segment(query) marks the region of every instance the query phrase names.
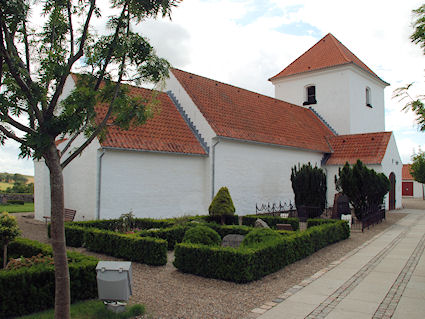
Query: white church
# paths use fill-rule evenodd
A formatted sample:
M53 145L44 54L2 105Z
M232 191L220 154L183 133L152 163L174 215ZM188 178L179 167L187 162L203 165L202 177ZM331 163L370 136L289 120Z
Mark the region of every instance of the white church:
M126 131L110 125L106 136L101 142L95 139L83 153L64 169L65 207L77 211L76 220L116 218L131 211L138 217L156 218L198 214L207 214L210 201L221 186L228 187L239 215L256 213L256 204L293 201L294 196L290 181L291 167L308 162L323 168L327 175L327 204L332 207L335 193L334 176L346 162L353 164L359 159L369 167L386 175L391 181L391 190L386 197L386 209L401 208L402 164L393 133L385 131L384 106L384 88L389 85L370 69L332 35L328 34L291 64L270 79L275 88L275 98L273 98L177 69L171 69L165 92L159 94L160 112L144 124ZM41 220L50 214L49 172L44 162L35 162L35 217ZM65 98L75 87L75 76L69 76L63 94ZM151 91L132 86L129 94L151 97ZM76 147L83 142L81 138L73 143ZM99 117L106 111L99 105Z

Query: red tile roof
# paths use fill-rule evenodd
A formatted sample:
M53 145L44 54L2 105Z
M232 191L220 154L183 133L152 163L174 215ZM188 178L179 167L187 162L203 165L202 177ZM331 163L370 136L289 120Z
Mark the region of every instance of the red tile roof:
M278 74L269 79L270 81L291 75L317 70L339 65L351 64L352 63L356 65L373 76L382 81L376 74L330 33L329 33L312 47L293 62Z
M329 142L333 150L333 152L326 164L329 165L343 165L347 162L354 165L358 158L365 164L380 164L385 154L392 132L379 132L377 133L371 133L357 134L333 136L334 137L329 138Z
M159 100L158 111L154 113L153 118L148 119L143 125L133 126L128 130L124 130L116 126L109 124L108 130L106 136L101 142L102 147L108 147L124 149L141 150L206 155L205 151L171 100L166 93L160 92L156 98ZM139 87L129 86L130 89L129 94L135 96L139 96L146 99L151 100L153 91ZM96 121L100 122L103 118L107 109L107 105L96 105L97 117ZM112 119L107 122L111 123Z
M176 69L172 69L172 72L192 99L217 135L219 136L286 146L323 152L330 152L325 136L333 136L332 132L315 116L311 110L240 88Z
M411 164L404 164L402 168L402 179L405 180L414 180L414 179L411 174L410 172L411 166Z

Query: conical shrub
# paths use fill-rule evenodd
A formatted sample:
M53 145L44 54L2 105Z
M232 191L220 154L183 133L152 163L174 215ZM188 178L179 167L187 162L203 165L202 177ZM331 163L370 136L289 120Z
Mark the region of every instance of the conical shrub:
M209 207L209 214L212 216L217 216L234 215L235 211L235 208L231 197L229 191L226 187L222 187L215 196L211 203Z

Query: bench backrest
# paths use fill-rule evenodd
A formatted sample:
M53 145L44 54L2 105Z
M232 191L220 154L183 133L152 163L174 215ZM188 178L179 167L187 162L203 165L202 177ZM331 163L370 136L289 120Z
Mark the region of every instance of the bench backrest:
M69 209L65 208L64 211L64 220L67 221L73 221L75 217L76 213L76 210Z

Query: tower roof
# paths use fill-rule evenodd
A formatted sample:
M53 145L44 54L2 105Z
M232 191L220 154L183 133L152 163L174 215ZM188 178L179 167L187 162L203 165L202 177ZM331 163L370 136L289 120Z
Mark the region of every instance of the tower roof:
M375 78L387 85L390 85L380 78L365 64L355 55L330 33L329 33L313 46L279 73L269 79L271 81L288 76L312 71L324 69L335 66L350 64L353 64L365 71Z

